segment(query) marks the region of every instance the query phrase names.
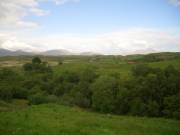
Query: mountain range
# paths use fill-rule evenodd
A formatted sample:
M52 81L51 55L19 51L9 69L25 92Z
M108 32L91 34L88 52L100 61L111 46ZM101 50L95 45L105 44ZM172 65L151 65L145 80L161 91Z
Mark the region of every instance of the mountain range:
M28 52L20 50L13 51L1 48L0 49L0 57L5 56L31 56L36 55L51 56L56 56L71 55L77 55L88 56L99 55L103 55L103 54L92 52L88 52L74 53L67 50L62 49L54 50L50 50L42 52ZM158 52L152 49L147 49L145 50L137 50L133 52L128 53L125 55L132 54L146 54Z
M21 50L13 51L5 49L0 49L0 56L15 56L28 55L34 55L34 53L30 52L26 52Z
M20 50L14 51L9 50L0 48L0 57L5 56L31 56L36 55L51 56L56 56L71 55L82 55L89 56L96 55L100 55L100 54L92 52L88 52L76 53L71 52L67 50L62 49L54 50L50 50L42 52L28 52Z

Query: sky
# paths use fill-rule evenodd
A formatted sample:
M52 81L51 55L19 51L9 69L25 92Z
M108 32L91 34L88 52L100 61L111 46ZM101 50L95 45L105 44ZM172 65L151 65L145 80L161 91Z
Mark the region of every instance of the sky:
M0 48L12 50L37 51L36 52L57 49L63 49L78 53L81 52L94 52L104 54L130 54L135 52L162 51L170 51L175 52L180 51L180 0L0 0Z

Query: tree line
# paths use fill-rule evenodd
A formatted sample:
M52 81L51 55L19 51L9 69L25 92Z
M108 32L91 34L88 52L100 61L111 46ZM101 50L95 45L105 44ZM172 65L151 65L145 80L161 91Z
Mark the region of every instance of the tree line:
M131 70L131 76L127 79L121 78L121 76L115 73L108 75L99 75L93 67L87 67L82 70L78 71L64 71L60 74L56 75L51 67L46 62L42 62L40 58L36 57L33 58L31 63L26 63L23 67L23 71L15 71L10 68L4 68L0 69L0 99L9 102L14 98L19 99L27 99L30 104L57 103L61 103L67 105L78 106L83 108L87 108L92 110L104 113L109 113L123 115L143 116L154 117L163 117L180 119L180 71L176 70L173 66L169 66L164 69L157 68L153 68L143 64L137 65Z

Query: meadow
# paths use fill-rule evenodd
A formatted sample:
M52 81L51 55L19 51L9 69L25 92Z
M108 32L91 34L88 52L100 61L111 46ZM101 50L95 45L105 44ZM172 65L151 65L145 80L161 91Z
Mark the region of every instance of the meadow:
M180 135L180 122L175 120L166 119L158 118L148 118L144 117L142 118L127 116L119 116L108 114L101 114L93 112L89 112L77 107L69 107L60 105L52 104L48 104L42 105L33 106L22 109L15 110L8 112L0 112L0 134L3 135L62 135L142 135L140 134L147 135Z

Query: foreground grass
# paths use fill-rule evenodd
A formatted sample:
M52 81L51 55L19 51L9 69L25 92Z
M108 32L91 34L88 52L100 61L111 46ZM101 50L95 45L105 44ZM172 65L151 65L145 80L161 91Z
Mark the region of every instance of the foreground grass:
M180 135L180 121L162 119L142 118L123 116L108 115L89 112L84 111L78 108L72 108L59 105L51 104L35 106L33 106L25 109L13 111L9 112L10 111L4 112L0 112L0 135Z

